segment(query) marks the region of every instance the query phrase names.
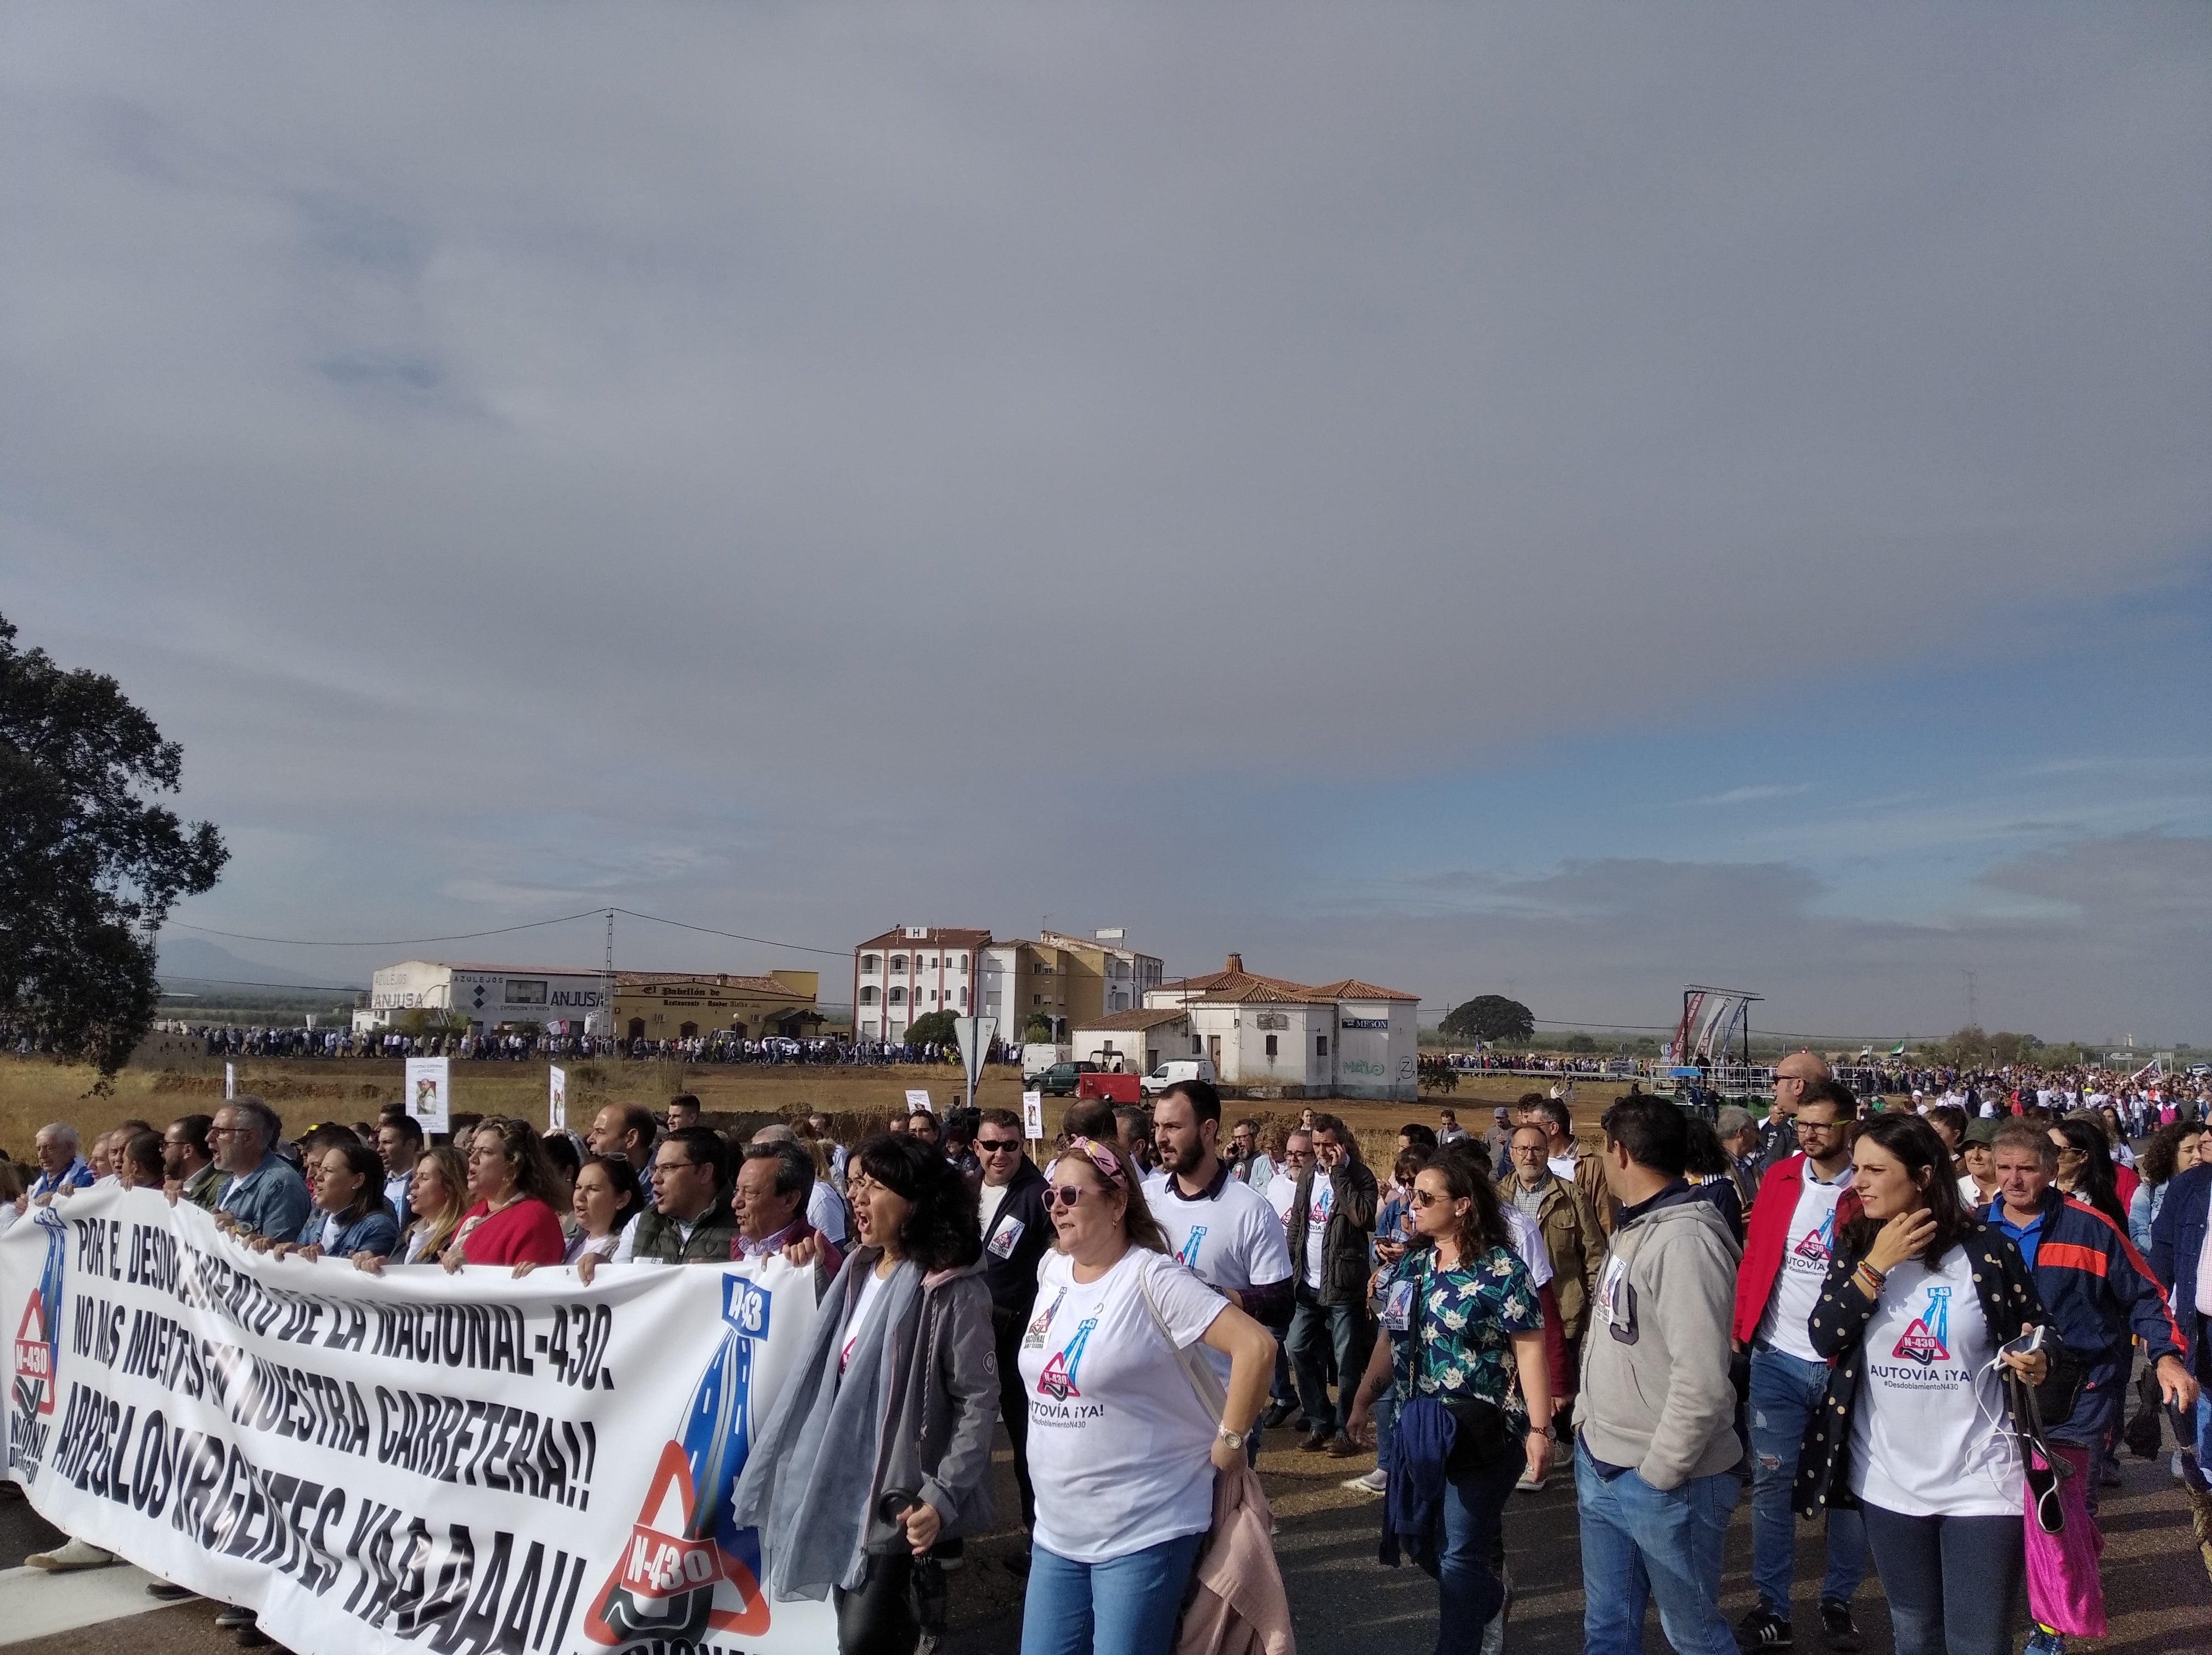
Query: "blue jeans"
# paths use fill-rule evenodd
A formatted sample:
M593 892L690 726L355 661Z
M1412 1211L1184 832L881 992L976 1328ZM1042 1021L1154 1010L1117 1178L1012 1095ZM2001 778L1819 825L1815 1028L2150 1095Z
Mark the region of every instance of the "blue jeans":
M1732 1630L1717 1607L1727 1524L1741 1489L1732 1471L1692 1480L1670 1491L1656 1490L1632 1469L1601 1478L1586 1448L1577 1441L1575 1460L1582 1563L1586 1601L1584 1655L1642 1655L1646 1604L1656 1599L1664 1635L1676 1655L1736 1655Z
M1753 1582L1763 1601L1782 1619L1790 1616L1796 1537L1791 1493L1808 1421L1822 1402L1830 1371L1824 1363L1808 1362L1773 1348L1759 1348L1750 1354L1749 1409L1754 1470L1752 1500ZM1831 1507L1826 1515L1827 1563L1820 1596L1848 1603L1864 1578L1867 1552L1864 1521L1858 1511Z
M1890 1611L1896 1655L2008 1655L2013 1647L2012 1613L2025 1568L2022 1517L1912 1517L1868 1505L1863 1511L1865 1525Z
M1370 1414L1376 1437L1377 1466L1387 1466L1395 1428L1396 1405L1395 1385L1387 1384L1372 1405Z
M1167 1655L1204 1535L1192 1533L1099 1564L1079 1564L1033 1543L1020 1641L1020 1655Z
M1321 1305L1315 1293L1301 1282L1297 1288L1297 1304L1286 1342L1302 1408L1310 1430L1333 1434L1344 1434L1356 1389L1368 1359L1371 1339L1364 1304ZM1332 1405L1326 1389L1334 1382L1337 1398Z
M1494 1465L1449 1477L1442 1506L1443 1536L1436 1568L1429 1571L1439 1582L1440 1616L1436 1655L1475 1655L1481 1646L1485 1628L1504 1606L1505 1592L1492 1563L1502 1533L1502 1513L1526 1461L1519 1443L1516 1441Z

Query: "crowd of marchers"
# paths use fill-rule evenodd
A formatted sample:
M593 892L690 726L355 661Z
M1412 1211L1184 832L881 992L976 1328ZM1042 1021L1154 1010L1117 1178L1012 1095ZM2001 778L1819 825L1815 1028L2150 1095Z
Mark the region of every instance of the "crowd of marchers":
M1283 1650L1293 1634L1255 1464L1261 1443L1346 1462L1347 1485L1379 1497L1378 1561L1420 1567L1437 1583L1437 1649L1459 1655L1504 1649L1513 1607L1514 1495L1571 1479L1578 1514L1587 1650L1638 1652L1648 1607L1681 1655L1861 1646L1857 1601L1869 1572L1879 1578L1900 1655L2011 1655L2024 1603L2029 1650L2045 1655L2104 1624L2094 1524L2121 1445L2158 1453L2171 1427L2177 1476L2211 1451L2212 1147L2196 1090L2149 1098L1934 1093L1877 1108L1804 1052L1778 1064L1772 1107L1706 1116L1632 1088L1578 1133L1571 1096L1532 1092L1467 1127L1451 1108L1402 1127L1385 1165L1338 1116L1307 1109L1296 1125L1230 1119L1205 1081L1172 1085L1149 1107L1078 1102L1041 1154L1010 1110L910 1111L851 1144L812 1114L736 1141L702 1123L696 1098L602 1107L582 1135L463 1116L434 1141L404 1110L297 1131L252 1096L163 1124L130 1121L86 1143L64 1122L37 1134L34 1171L0 1162L0 1224L102 1183L160 1190L270 1258L341 1256L366 1271L708 1267L774 1254L811 1272L820 1308L811 1343L757 1435L732 1495L737 1518L769 1535L765 1591L834 1603L842 1652L914 1655L942 1636L966 1541L1020 1523L1024 1655ZM1732 1624L1720 1609L1723 1536L1747 1495L1757 1603ZM994 1509L992 1450L1001 1427L1011 1444L1019 1513ZM1799 1614L1797 1531L1822 1527L1826 1564ZM84 1537L29 1561L60 1571L113 1561ZM248 1647L270 1640L244 1606L219 1612Z

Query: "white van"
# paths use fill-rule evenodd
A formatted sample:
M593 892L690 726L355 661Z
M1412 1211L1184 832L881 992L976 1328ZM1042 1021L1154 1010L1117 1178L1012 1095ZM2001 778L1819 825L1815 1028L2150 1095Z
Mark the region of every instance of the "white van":
M1203 1058L1170 1061L1140 1080L1140 1090L1145 1097L1156 1097L1170 1086L1182 1081L1201 1080L1212 1085L1217 1079L1216 1068L1211 1061Z

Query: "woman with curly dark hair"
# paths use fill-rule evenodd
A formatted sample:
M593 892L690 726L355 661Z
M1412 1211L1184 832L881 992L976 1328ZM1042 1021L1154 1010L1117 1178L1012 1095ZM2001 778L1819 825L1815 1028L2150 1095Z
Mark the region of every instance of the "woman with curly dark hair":
M779 1599L833 1597L842 1655L912 1655L921 1632L910 1588L916 1566L942 1543L989 1528L992 1439L999 1412L991 1299L982 1272L978 1205L963 1178L929 1143L886 1133L866 1140L854 1155L847 1178L858 1242L822 1299L809 1351L801 1357L733 1493L734 1521L783 1538L770 1557L765 1590ZM861 1443L877 1445L873 1455L853 1451Z
M2166 1186L2178 1173L2198 1164L2203 1124L2197 1122L2176 1122L2158 1129L2138 1158L2137 1169L2142 1180L2130 1204L2127 1231L2139 1250L2148 1255L2151 1248L2151 1226L2163 1206Z

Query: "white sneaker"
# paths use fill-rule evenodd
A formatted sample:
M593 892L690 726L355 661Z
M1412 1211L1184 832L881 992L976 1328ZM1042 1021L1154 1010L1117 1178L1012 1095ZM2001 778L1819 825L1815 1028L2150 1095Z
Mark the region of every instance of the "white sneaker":
M1340 1485L1346 1488L1380 1494L1387 1490L1387 1472L1379 1466L1361 1476L1346 1480Z
M119 1561L113 1554L72 1537L62 1546L51 1552L30 1555L24 1559L26 1565L52 1573L61 1573L107 1567Z

